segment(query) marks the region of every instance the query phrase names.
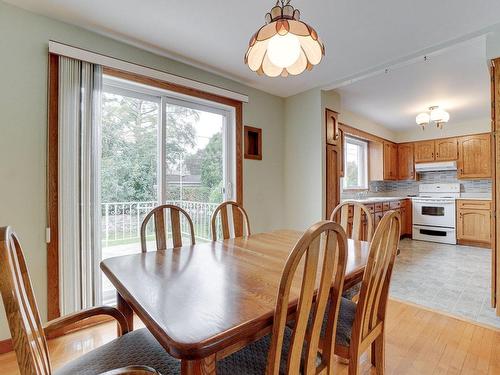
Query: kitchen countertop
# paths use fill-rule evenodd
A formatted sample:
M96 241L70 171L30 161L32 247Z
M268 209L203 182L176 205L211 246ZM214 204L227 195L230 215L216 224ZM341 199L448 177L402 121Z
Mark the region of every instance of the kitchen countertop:
M387 202L393 201L397 201L401 200L410 199L409 197L382 197L378 196L376 197L367 197L359 199L341 199L341 202L349 201L353 201L358 202L364 204L371 204Z

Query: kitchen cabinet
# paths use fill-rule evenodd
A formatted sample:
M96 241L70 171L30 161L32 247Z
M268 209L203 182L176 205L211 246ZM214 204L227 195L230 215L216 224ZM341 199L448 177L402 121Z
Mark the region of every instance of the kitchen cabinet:
M410 180L415 178L414 159L414 147L413 143L404 143L398 145L398 153L397 157L398 163L398 180Z
M397 160L397 155L394 155L394 149L393 144L392 144L388 142L384 142L383 161L383 170L384 180L395 180L397 176L394 170L394 164L393 159L395 156Z
M326 126L326 143L332 145L337 145L339 139L339 135L340 131L338 120L338 113L332 110L326 109L325 112L326 120L325 118Z
M430 162L435 161L434 152L435 154L435 144L434 139L430 141L422 141L414 143L414 155L415 163Z
M416 142L414 143L415 153L415 163L431 162L438 161L450 161L457 160L458 156L458 145L457 138L446 138L442 139Z
M369 181L393 180L397 180L398 176L398 148L397 144L385 141L383 142L370 141L368 146L369 158Z
M376 204L365 204L365 205L371 213L373 222L374 232L383 217L388 211L392 210L400 212L402 220L401 225L401 236L411 236L412 230L411 201L408 198L403 200L399 200L375 203ZM366 237L367 231L367 223L364 217L363 226L363 232ZM352 222L352 218L349 218L350 222ZM352 212L348 215L352 216Z
M340 202L340 179L343 175L344 164L343 161L343 155L344 135L341 129L339 129L338 124L337 113L327 109L325 112L325 120L327 137L326 142L326 208L325 217L328 218L333 210Z
M458 156L458 145L457 138L448 138L446 139L441 139L435 140L435 161L450 161L457 160Z
M491 243L492 225L492 216L491 201L475 200L458 200L457 205L457 239L459 243L464 244L481 246L486 247L490 247Z
M458 138L458 171L457 176L461 179L470 179L491 178L491 135L489 134L482 134L462 137Z
M408 200L402 201L401 210L402 223L401 226L401 232L402 236L412 236L412 209L411 200L407 199Z

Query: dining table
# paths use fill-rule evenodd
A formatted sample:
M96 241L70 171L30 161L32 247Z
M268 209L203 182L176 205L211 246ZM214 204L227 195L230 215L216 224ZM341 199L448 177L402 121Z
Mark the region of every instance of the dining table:
M284 266L289 254L303 232L291 230L278 230L214 242L207 242L170 249L126 255L105 259L100 264L101 269L117 290L117 308L123 313L132 329L134 312L147 328L170 355L181 360L181 374L215 374L217 361L271 332L279 284ZM361 282L368 258L369 242L348 239L348 252L344 286L345 290ZM301 271L297 271L292 286L289 313L292 318L298 301L301 283Z

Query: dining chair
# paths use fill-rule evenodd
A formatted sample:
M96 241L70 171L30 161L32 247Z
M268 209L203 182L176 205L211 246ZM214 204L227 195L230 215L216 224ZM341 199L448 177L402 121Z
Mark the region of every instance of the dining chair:
M358 202L348 200L336 206L331 215L330 220L338 222L346 232L348 238L355 240L362 240L370 242L373 236L373 220L372 215L366 206ZM362 221L366 220L366 228ZM336 217L340 214L340 218ZM352 222L350 221L352 216Z
M181 224L181 215L185 217L189 230L191 238L191 244L195 245L195 239L194 228L192 220L188 213L183 209L175 205L166 204L154 208L146 215L141 225L140 236L141 234L141 248L142 252L147 252L147 227L152 217L154 217L154 224L157 250L163 250L167 249L166 217L170 216L170 223L172 235L172 245L174 248L183 246Z
M329 221L321 221L310 227L297 242L289 255L283 270L278 290L272 330L270 334L223 359L217 362L217 374L276 375L281 373L292 374L299 374L302 370L304 374L331 374L334 357L335 337L339 307L347 259L347 244L345 233L339 224ZM328 301L330 301L326 330L330 339L325 345L319 362L317 356L321 329ZM289 306L292 301L296 301L298 296L298 301L292 312ZM291 328L286 325L292 318L295 322Z
M180 370L180 363L169 355L146 328L130 332L126 319L117 309L109 306L94 307L53 320L42 326L41 320L22 249L18 238L10 227L0 227L0 290L21 375L88 375L92 374L121 375L128 375L177 374ZM119 337L65 365L54 373L52 369L46 337L56 334L66 327L70 327L80 321L98 315L109 315L117 321L119 329Z
M214 211L211 218L211 226L212 240L217 242L217 234L218 226L217 220L220 213L220 227L223 240L235 237L240 237L244 235L248 236L251 234L248 216L245 210L241 205L234 201L227 201L220 204ZM245 230L245 234L243 230L243 226ZM244 222L242 224L240 219Z
M355 240L364 240L370 242L373 236L373 219L371 213L365 205L355 201L346 201L336 206L330 217L330 220L338 222L346 232L348 238ZM359 295L360 286L359 283L344 291L343 297L353 300L357 299ZM366 226L362 223L366 219Z
M335 348L335 354L349 361L349 375L358 375L360 355L371 346L371 360L379 375L383 375L385 366L384 341L384 334L386 311L390 281L399 242L401 227L401 217L399 212L389 211L382 219L376 230L371 244L366 268L364 272L359 298L357 304L343 297L341 301Z

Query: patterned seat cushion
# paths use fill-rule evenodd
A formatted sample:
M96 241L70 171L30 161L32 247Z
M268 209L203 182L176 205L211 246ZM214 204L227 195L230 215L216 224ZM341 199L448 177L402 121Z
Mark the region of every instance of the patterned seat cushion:
M362 283L357 283L359 284L356 284L352 287L347 290L343 293L342 297L346 298L350 300L354 300L352 299L360 292L361 284Z
M357 305L349 299L342 297L341 300L337 325L336 339L336 343L345 346L349 346L351 338L352 328L355 316L356 310ZM326 333L328 314L330 307L330 303L328 303L325 314L325 316L322 327L321 336L324 337Z
M351 341L351 337L354 319L355 317L357 304L348 299L342 297L339 312L337 327L336 339L336 343L345 346L349 346Z
M139 329L124 335L90 352L67 364L54 373L56 375L95 375L107 371L127 366L138 365L145 365L153 368L157 371L164 375L180 374L180 361L170 356L147 329Z
M268 335L261 339L247 346L241 350L217 362L217 375L264 375L266 371L267 360L272 336ZM285 374L286 370L288 354L292 333L290 329L286 327L284 336L282 353L280 363L280 374Z

